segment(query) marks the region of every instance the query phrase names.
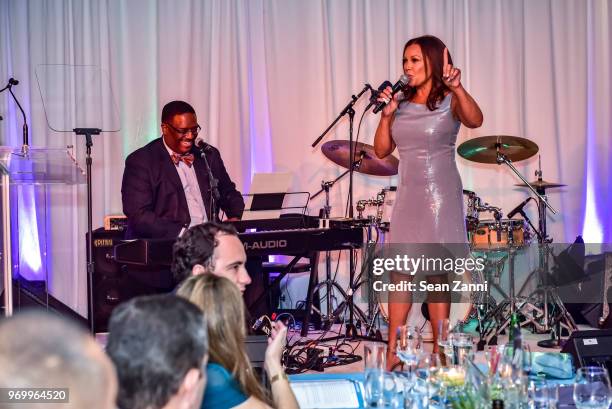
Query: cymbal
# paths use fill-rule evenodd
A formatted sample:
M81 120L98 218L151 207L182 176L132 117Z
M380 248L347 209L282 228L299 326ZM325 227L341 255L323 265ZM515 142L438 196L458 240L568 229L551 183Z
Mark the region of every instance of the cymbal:
M529 158L537 153L539 149L538 145L528 139L524 138L506 135L490 135L471 139L461 144L457 149L459 155L468 160L481 163L497 163L497 150L499 149L500 153L504 154L510 161L515 162Z
M549 182L542 180L534 180L536 181L529 182L534 188L539 190L540 189L555 188L567 186L568 185L564 184ZM527 187L527 185L523 183L519 184L515 184L515 186L523 187Z
M390 155L382 159L377 158L374 152L374 147L370 145L359 142L353 145L356 153L354 157L354 161L358 161L363 153L363 157L360 166L354 171L365 174L379 176L392 176L398 173L399 160L395 156ZM343 167L348 169L349 155L349 141L343 140L332 140L323 144L321 150L326 157L335 163Z

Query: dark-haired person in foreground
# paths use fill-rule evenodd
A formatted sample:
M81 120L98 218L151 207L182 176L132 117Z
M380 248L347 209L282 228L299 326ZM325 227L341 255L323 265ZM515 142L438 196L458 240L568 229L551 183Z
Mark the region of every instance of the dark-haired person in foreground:
M195 111L191 105L183 101L171 101L163 107L161 118L161 137L130 154L126 159L122 185L122 196L123 210L128 219L127 238L175 238L187 228L215 218L210 212L212 195L207 168L199 150L195 145L195 140L201 130ZM239 220L244 209L244 200L229 176L219 152L216 148L208 145L206 156L214 178L218 179L219 200L218 207L223 210L229 220Z
M233 282L243 294L247 285L251 284L251 278L246 270L245 265L247 259L245 251L235 229L232 225L209 222L191 227L178 238L173 247L173 259L171 267L175 282L179 283L191 276L207 273L226 278Z
M26 409L63 408L114 409L117 392L117 380L114 367L102 349L86 330L65 319L41 310L33 310L18 313L12 317L0 321L0 388L4 388L4 398L8 398L7 391L19 388L65 388L64 395L59 391L52 396L66 399L63 403L53 403L42 399L38 402L26 403L19 399L11 401L3 400L0 405L3 409Z
M117 402L119 409L193 409L200 407L206 382L206 373L204 369L208 361L208 344L206 326L203 314L198 307L182 298L171 295L155 295L157 296L138 297L120 305L114 309L109 322L109 335L106 350L115 365L119 382L119 392Z

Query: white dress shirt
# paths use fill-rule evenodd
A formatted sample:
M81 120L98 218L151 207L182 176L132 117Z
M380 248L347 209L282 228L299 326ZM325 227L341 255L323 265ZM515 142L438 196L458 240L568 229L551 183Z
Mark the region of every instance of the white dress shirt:
M175 165L184 190L191 221L189 227L203 223L207 221L207 216L202 194L198 183L194 165L188 166L184 161L179 161L178 166ZM179 154L174 152L166 143L162 135L162 140L170 156L174 154Z

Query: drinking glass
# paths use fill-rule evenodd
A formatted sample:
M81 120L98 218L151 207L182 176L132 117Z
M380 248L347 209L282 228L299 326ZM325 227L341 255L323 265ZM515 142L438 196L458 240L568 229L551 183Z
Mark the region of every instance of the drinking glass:
M473 360L473 337L471 334L463 333L451 333L451 343L453 355L453 364L463 366L466 364L466 360Z
M442 367L439 355L434 353L423 352L419 355L418 362L416 368L416 372L418 377L422 379L428 380L431 376L436 374L440 367Z
M500 364L503 352L503 345L495 345L489 346L485 354L486 362L489 376L493 376L497 373L499 364Z
M573 397L575 404L578 409L608 409L611 399L610 380L606 369L599 367L584 367L578 369L574 384Z
M365 345L364 349L365 381L365 394L366 402L369 407L382 407L384 404L384 393L386 358L386 345L381 343L371 343Z
M382 343L369 343L364 346L364 362L366 371L371 370L384 371L386 366L386 345Z
M528 391L529 407L531 409L547 409L549 404L549 389L546 380L530 380L529 385Z
M418 362L422 339L420 333L416 327L411 327L407 325L399 326L396 333L396 354L407 367L409 372L412 373Z
M438 337L437 344L438 344L440 360L443 366L447 366L452 365L452 358L453 356L451 342L451 327L449 319L443 319L438 322Z
M549 409L557 409L559 405L559 385L555 383L551 382L547 382L548 396L548 405Z
M366 404L368 408L384 407L385 373L384 371L371 370L369 371L366 370L365 375L365 381L364 388Z
M524 372L527 376L531 375L531 374L533 367L533 355L531 351L531 347L526 343L522 345L522 367Z
M391 372L384 372L383 375L383 391L382 389L383 399L382 406L386 408L394 409L398 408L403 407L403 399L404 393L401 381L395 373Z

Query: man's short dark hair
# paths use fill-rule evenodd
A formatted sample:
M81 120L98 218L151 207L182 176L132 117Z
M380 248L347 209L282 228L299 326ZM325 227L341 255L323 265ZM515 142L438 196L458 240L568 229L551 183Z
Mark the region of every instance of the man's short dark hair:
M171 121L174 116L182 114L189 113L195 114L194 108L186 102L177 100L176 101L172 101L168 103L164 106L162 110L161 121L163 123Z
M173 259L171 268L176 284L191 276L193 267L198 264L206 268L213 268L213 257L215 249L219 243L216 237L218 233L222 233L237 236L237 232L233 225L211 222L207 222L190 228L181 235L174 244L173 249Z
M156 295L135 298L115 308L109 321L109 335L106 350L116 367L119 383L119 390L117 402L120 408L141 409L147 408L154 409L163 407L178 390L187 372L192 368L201 369L203 359L207 356L208 346L206 326L203 314L195 305L174 295Z

